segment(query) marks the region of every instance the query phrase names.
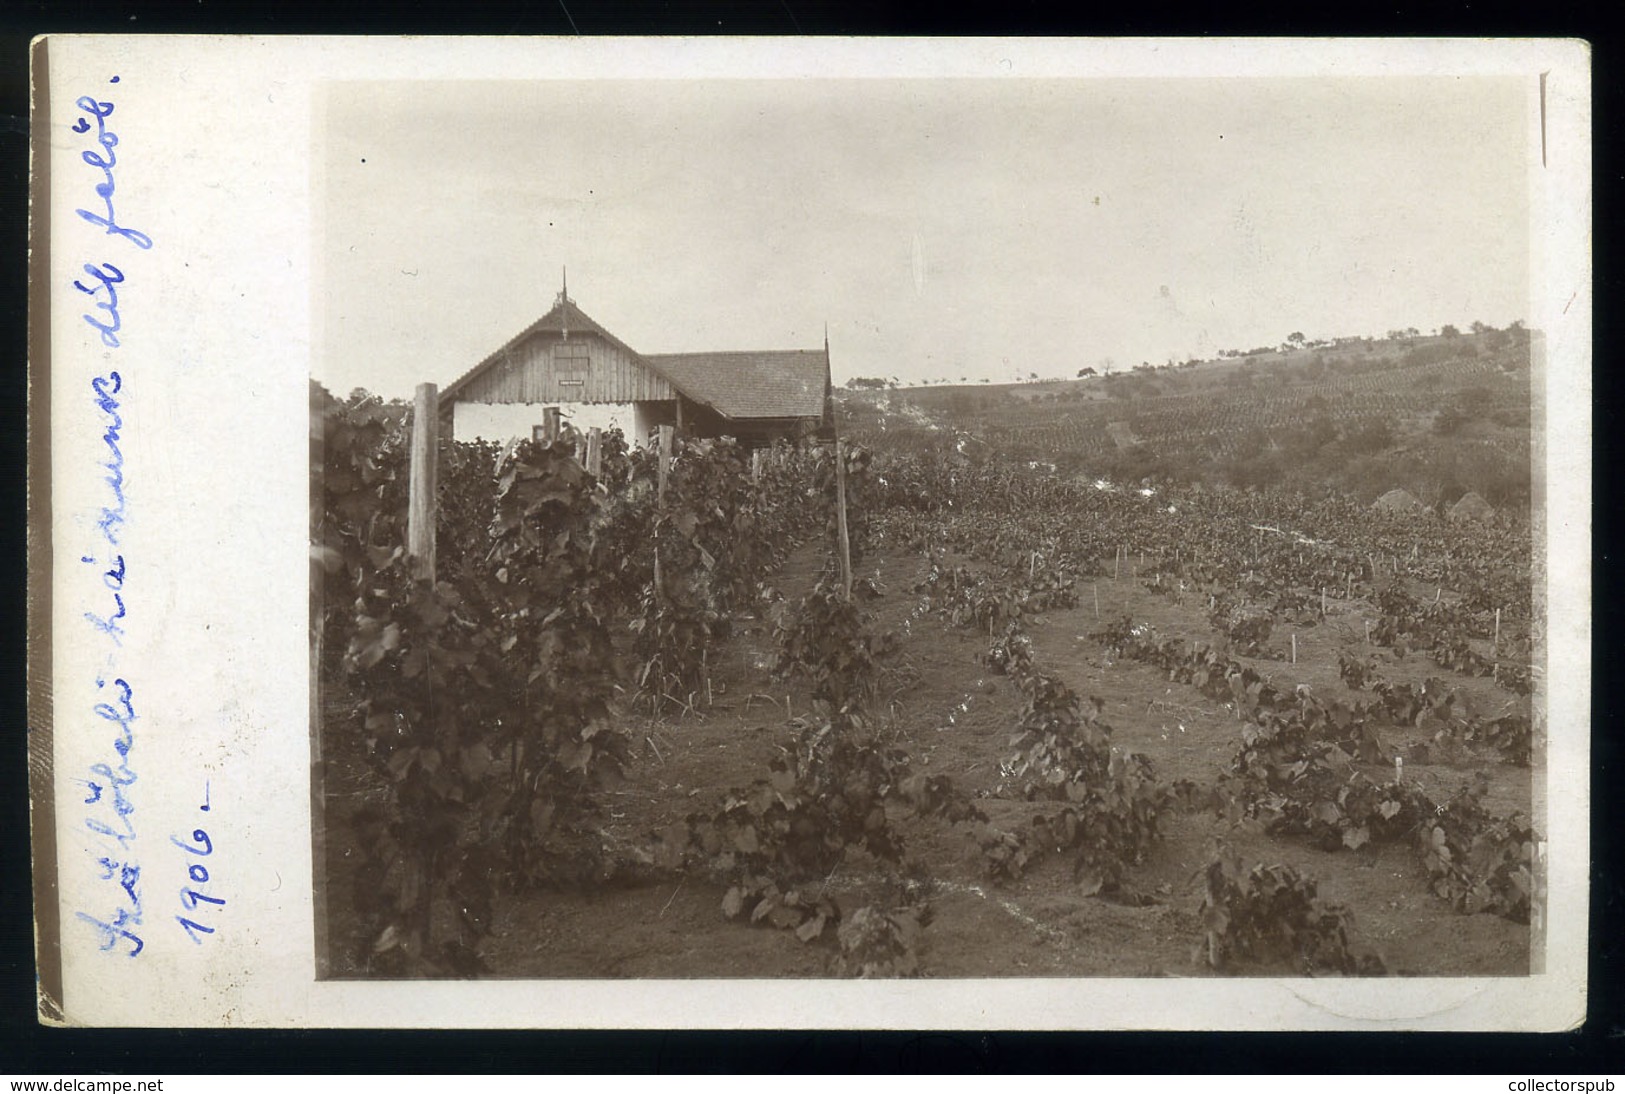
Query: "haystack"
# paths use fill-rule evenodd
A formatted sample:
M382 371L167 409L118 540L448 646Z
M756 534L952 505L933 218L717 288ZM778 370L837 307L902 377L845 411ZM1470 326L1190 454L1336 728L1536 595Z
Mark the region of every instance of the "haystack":
M1425 511L1426 507L1413 495L1402 488L1396 488L1384 494L1373 503L1373 508L1395 513L1408 513Z
M1496 510L1488 502L1475 492L1467 492L1448 511L1449 518L1453 521L1480 521L1492 518Z

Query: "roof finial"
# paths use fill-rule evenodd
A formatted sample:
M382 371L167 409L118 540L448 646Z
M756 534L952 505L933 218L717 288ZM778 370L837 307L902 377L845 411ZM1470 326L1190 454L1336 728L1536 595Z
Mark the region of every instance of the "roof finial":
M567 290L567 267L561 266L561 291L556 302L555 307L562 309L569 301ZM568 341L568 311L564 309L561 313L561 335L564 341Z

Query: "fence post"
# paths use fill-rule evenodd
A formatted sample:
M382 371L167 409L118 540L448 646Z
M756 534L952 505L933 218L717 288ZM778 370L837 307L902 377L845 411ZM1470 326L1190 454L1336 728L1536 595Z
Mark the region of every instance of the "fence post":
M838 438L835 445L838 538L840 571L844 598L850 600L852 579L846 500L846 484L844 442Z
M438 402L436 385L431 383L418 384L415 393L410 458L408 529L408 553L413 558L416 578L435 581L436 561L435 529L438 441Z
M658 435L658 496L664 499L670 466L672 460L674 427L670 425L660 425Z
M602 430L598 427L592 427L588 433L586 443L586 468L595 477L601 476L602 456L601 446L602 442Z

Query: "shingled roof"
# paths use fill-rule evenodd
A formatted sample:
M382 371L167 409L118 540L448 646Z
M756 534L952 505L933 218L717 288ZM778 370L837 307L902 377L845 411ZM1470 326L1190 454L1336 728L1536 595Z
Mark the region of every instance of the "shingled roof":
M789 351L743 351L645 355L641 357L687 396L712 408L722 415L731 419L810 417L822 417L828 376L828 358L825 350L793 350Z

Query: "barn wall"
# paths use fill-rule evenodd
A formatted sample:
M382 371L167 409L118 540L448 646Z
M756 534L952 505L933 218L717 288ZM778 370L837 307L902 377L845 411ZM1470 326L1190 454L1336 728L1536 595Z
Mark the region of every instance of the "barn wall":
M562 340L557 333L539 332L510 351L510 355L470 381L459 397L474 404L537 404L596 403L629 404L635 402L673 399L676 395L667 380L632 360L624 350L594 334L578 333L569 338L570 344L587 346L589 368L568 378L580 379L580 383L562 383L552 348Z
M475 403L458 401L453 408L453 437L459 441L482 440L504 443L512 439L527 439L533 435L533 428L542 424L544 405L558 405L566 424L583 431L595 427L605 430L620 428L630 443L638 443L646 436L648 429L644 423L659 404L607 403L592 404L492 403Z

